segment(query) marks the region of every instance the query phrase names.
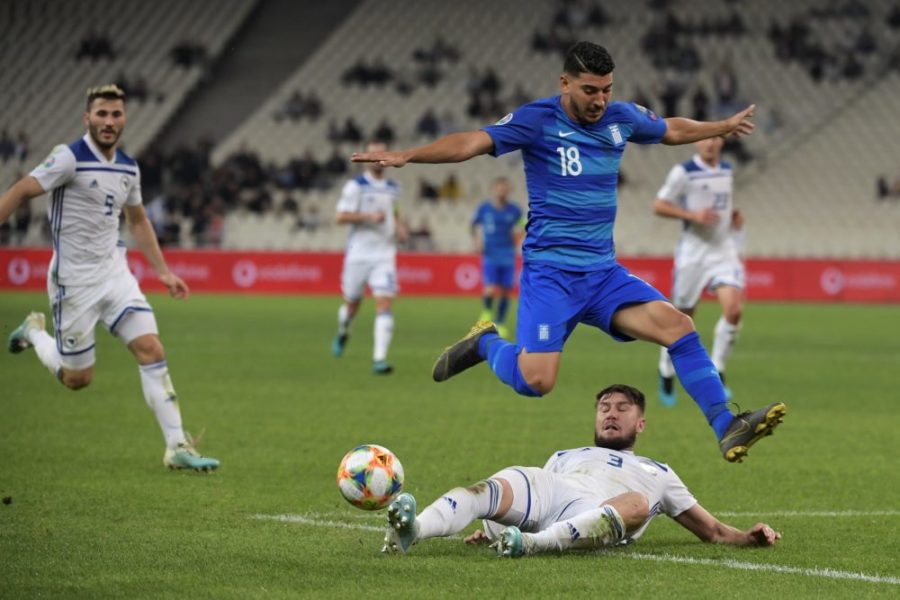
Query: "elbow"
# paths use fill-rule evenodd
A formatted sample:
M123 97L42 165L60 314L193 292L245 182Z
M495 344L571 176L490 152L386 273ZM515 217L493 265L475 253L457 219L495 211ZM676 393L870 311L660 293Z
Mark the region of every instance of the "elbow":
M653 211L655 215L665 217L673 216L670 210L672 205L672 203L662 199L658 198L653 202Z
M669 130L660 141L661 144L670 146L681 145L688 143L686 139L679 135L670 131Z

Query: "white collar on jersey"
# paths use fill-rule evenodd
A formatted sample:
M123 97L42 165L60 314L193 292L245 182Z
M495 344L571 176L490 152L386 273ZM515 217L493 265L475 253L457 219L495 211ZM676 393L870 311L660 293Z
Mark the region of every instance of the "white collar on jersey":
M387 186L389 179L385 176L379 179L371 175L371 173L366 170L362 174L365 179L372 185L377 186Z
M93 140L89 134L85 133L82 139L85 141L91 151L95 156L98 161L105 164L111 164L115 163L116 156L115 152L112 160L108 160L99 148L95 144Z
M707 164L700 158L699 154L695 154L692 159L695 164L699 166L703 170L709 172L716 172L721 170L722 167L721 158L718 164L714 167L712 167Z

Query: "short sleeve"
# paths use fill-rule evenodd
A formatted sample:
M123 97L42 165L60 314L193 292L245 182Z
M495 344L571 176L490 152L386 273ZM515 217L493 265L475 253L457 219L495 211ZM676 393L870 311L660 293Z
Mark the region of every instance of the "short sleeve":
M141 205L143 203L142 199L141 180L140 171L138 167L134 183L130 190L126 201L126 205L133 206Z
M657 193L657 197L673 202L676 202L683 193L687 182L687 173L682 165L675 165L670 171L663 185Z
M360 186L355 180L350 180L344 186L340 198L337 204L337 213L354 213L359 211L360 205Z
M480 225L483 223L484 207L484 202L478 206L471 220L471 225Z
M667 130L667 125L664 119L660 117L651 110L635 103L628 103L626 109L631 118L632 124L632 129L629 140L636 143L647 144L659 143Z
M674 518L697 504L697 500L671 468L667 474L667 479L660 503L660 509L662 513Z
M65 184L72 180L76 172L76 159L70 148L65 145L57 145L47 158L30 172L31 176L35 178L44 190L48 191Z
M546 108L533 104L524 105L501 119L496 124L483 127L483 131L489 134L495 144L491 154L495 156L499 156L531 145L539 136L541 132L541 123L546 113Z

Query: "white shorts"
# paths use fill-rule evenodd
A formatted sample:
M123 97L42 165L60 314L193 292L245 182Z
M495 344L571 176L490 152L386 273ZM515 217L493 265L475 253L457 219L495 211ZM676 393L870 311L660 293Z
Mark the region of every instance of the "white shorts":
M600 489L594 479L584 476L554 473L538 467L517 467L508 467L493 475L489 479L504 479L509 482L513 490L513 501L507 513L497 521L487 520L483 522L485 532L492 540L508 526L516 525L523 532L538 532L558 522L599 507L607 500L628 491L625 487L610 483L609 489Z
M708 287L711 291L721 286L728 286L744 289L746 276L744 266L736 252L734 253L708 253L692 259L676 260L673 276L672 295L672 302L678 309L689 309L696 306L704 289Z
M396 267L395 260L382 260L378 261L363 261L345 262L343 266L341 287L344 298L350 301L357 301L363 297L365 286L368 285L374 296L394 297L398 291Z
M78 370L86 369L95 363L95 339L94 332L98 321L111 333L127 344L142 335L159 333L154 315L134 276L127 269L97 284L86 286L63 286L48 282L48 288L58 351L62 356L62 366L67 369Z

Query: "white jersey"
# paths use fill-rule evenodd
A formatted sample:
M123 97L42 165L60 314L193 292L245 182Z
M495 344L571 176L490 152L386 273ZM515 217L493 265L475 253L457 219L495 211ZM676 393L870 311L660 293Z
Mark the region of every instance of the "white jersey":
M697 211L709 208L715 209L720 221L710 226L685 221L676 256L677 262L680 254L684 257L701 255L710 252L720 252L728 257L737 251L731 227L733 176L732 169L729 163L722 161L715 167L711 167L701 161L698 154L690 160L674 166L670 171L664 184L658 193L657 197L679 205L690 211Z
M87 134L72 144L56 146L50 155L30 173L46 192L51 192L51 201L48 211L54 253L49 275L54 284L70 286L82 286L91 285L127 268L123 250L119 248L119 218L124 205L136 206L142 203L139 168L135 160L118 150L113 160L107 160Z
M399 184L389 179L377 179L366 173L346 182L337 205L337 212L354 213L382 212L385 216L384 220L378 223L356 223L352 225L346 248L345 262L393 261L396 256L395 232L396 228L395 216L400 192Z
M660 513L675 517L696 505L697 501L673 470L665 464L637 455L630 451L618 451L597 447L585 447L555 452L543 467L547 471L565 476L568 483L581 489L587 494L603 500L631 491L641 492L647 499L650 507L649 516L640 529L628 537L634 539L640 537L652 519Z

